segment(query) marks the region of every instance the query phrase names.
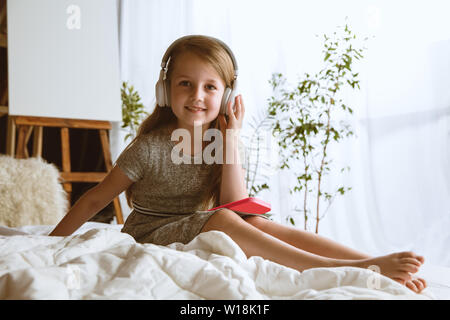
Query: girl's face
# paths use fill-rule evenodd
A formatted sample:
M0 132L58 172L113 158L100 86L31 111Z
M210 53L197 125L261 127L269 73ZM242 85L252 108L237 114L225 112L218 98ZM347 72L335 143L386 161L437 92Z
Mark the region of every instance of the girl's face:
M197 55L187 52L177 57L171 77L170 84L170 96L172 109L177 118L177 128L193 129L195 120L197 126L201 124L204 130L208 128L210 123L217 118L220 110L221 101L225 90L225 83L213 67L199 58Z

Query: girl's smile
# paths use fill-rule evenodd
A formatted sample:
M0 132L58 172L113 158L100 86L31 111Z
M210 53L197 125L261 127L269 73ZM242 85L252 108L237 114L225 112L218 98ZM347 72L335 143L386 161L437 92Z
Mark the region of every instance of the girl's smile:
M206 109L207 108L202 108L195 106L191 107L189 106L184 107L186 108L191 112L195 113L199 113L205 111Z

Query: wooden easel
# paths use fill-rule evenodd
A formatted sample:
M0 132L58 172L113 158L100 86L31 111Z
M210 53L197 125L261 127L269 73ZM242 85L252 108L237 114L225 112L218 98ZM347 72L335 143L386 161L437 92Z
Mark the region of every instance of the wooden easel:
M8 43L7 34L7 19L6 0L0 0L0 48L5 48L6 56L1 55L3 59L6 59L5 61L0 61L1 64L7 65L7 48ZM9 109L8 106L8 82L7 84L8 74L8 70L1 67L0 71L0 75L3 79L0 82L2 85L0 89L0 118L4 116L8 116ZM8 118L7 123L8 128L7 131L8 136L7 141L7 145L6 149L7 153L12 150L9 144L10 139L11 140L9 136L12 129L10 122ZM3 81L4 78L6 81Z
M64 189L67 193L70 201L70 197L72 190L72 182L101 182L103 179L112 168L112 163L110 150L107 130L111 130L111 125L109 121L86 120L21 116L10 116L14 127L17 128L18 135L17 139L16 158L25 158L29 157L27 147L28 142L34 127L33 142L33 157L41 157L42 153L42 139L43 127L61 127L61 142L62 168L61 177ZM99 131L106 171L107 172L71 172L69 134L69 128L91 129L95 129ZM113 201L118 225L124 223L119 197L117 196Z

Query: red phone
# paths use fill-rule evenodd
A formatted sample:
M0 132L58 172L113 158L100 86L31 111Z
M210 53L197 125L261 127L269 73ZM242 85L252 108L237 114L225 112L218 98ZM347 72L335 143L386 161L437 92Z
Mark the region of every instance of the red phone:
M259 199L252 197L244 199L226 204L207 210L210 211L215 210L221 208L227 208L231 210L240 212L256 214L263 214L271 210L271 205Z

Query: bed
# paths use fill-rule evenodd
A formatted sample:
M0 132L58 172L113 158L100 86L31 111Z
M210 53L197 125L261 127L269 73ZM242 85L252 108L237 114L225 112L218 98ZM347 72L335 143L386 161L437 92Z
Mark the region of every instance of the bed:
M87 222L72 235L67 237L51 237L47 236L67 211L67 197L59 181L59 169L39 158L19 159L0 155L0 299L141 299L232 300L357 299L450 299L450 269L424 265L419 273L428 281L429 287L419 295L390 279L367 269L346 267L338 268L316 268L300 272L258 257L247 258L237 244L223 232L213 231L200 234L188 244L175 243L165 246L137 243L130 235L121 232L122 225Z
M258 257L247 258L241 249L225 233L214 231L202 233L187 244L176 243L166 246L137 243L130 235L120 232L121 225L88 222L69 237L50 237L46 235L55 227L51 225L24 226L15 228L0 226L0 299L154 299L219 300L338 299L416 299L425 300L450 298L450 269L424 265L420 273L428 282L429 287L420 294L416 294L407 288L388 278L365 269L348 267L311 269L300 272Z

